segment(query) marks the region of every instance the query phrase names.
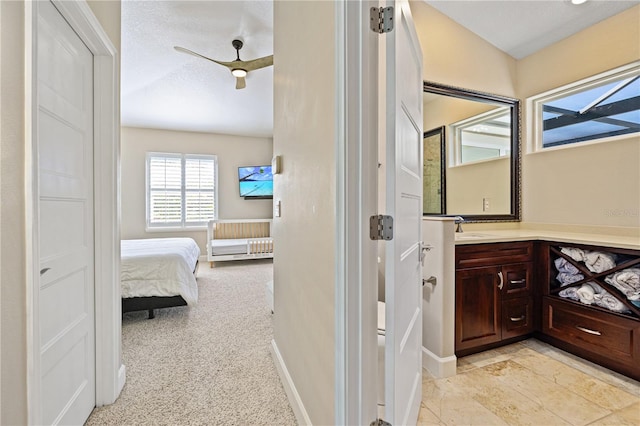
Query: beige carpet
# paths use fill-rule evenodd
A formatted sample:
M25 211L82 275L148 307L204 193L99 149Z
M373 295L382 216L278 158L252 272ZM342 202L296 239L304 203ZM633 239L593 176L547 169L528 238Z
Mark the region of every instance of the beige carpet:
M181 307L156 310L156 319L148 320L146 312L124 314L123 323L123 357L127 370L127 382L119 399L112 405L95 409L86 425L294 425L295 418L275 368L269 348L273 335L270 313L265 296L265 283L272 278L273 268L272 261L224 261L211 270L208 264L202 264L198 273L199 301L196 307Z

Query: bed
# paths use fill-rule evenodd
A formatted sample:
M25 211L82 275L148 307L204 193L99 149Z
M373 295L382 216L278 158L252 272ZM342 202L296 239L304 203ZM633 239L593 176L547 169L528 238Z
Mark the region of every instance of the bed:
M198 290L195 277L200 249L192 238L152 238L148 239L121 240L121 284L122 312L149 310L149 319L154 318L154 309L186 305L192 306L196 304L198 299Z

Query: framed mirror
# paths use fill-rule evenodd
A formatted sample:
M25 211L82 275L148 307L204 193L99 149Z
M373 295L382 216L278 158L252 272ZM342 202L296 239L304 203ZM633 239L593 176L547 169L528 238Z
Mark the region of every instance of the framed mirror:
M441 158L441 176L440 180L442 209L439 214L431 207L427 210L427 199L423 215L450 215L461 216L468 222L520 221L520 101L516 99L429 82L423 82L424 129L441 129L443 150ZM425 165L424 197L435 198L433 189L439 182L426 182L435 178L433 170L428 173ZM427 153L423 158L423 164L433 153Z
M423 214L430 215L436 214L439 215L445 214L446 198L446 177L445 170L446 160L445 151L446 147L445 142L445 126L440 127L424 132L423 139Z

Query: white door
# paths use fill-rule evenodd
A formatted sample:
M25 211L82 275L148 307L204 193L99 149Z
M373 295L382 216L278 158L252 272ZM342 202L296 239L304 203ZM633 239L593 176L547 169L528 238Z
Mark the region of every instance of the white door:
M422 55L407 0L395 1L394 30L386 34L386 165L387 169L386 186L386 213L394 218L392 240L386 243L385 285L386 315L385 369L385 420L394 425L416 424L421 400L422 369L421 356L422 339L421 234L422 203Z
M42 424L84 424L95 405L95 330L94 305L93 142L93 58L91 53L52 4L48 2L38 2L37 43L37 129L39 224L38 236L40 275L37 319L39 342L40 399L39 416Z

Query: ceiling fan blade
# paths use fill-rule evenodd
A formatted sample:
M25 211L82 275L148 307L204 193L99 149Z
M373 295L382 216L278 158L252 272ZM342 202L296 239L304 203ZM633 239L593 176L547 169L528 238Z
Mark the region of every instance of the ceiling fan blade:
M174 46L174 49L177 51L188 54L205 59L210 61L214 61L214 60L205 56L185 48L178 46Z
M177 51L188 54L208 60L219 64L229 68L236 67L235 63L238 63L236 62L225 62L216 60L205 56L191 50L178 46L174 46L174 49Z
M246 87L246 84L245 77L236 77L236 89L242 89Z
M246 71L250 71L262 68L273 65L273 55L263 57L247 61L242 61L244 66L243 67Z

